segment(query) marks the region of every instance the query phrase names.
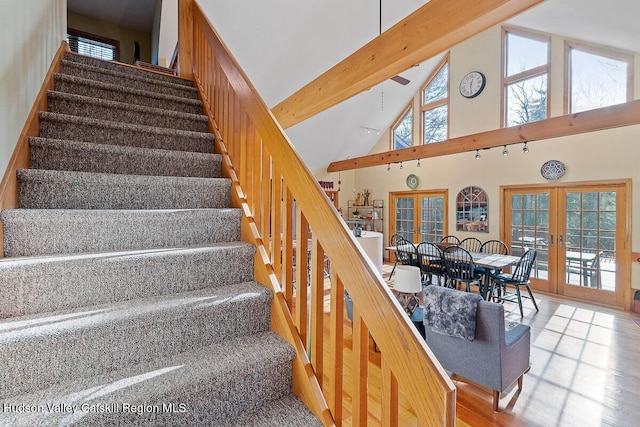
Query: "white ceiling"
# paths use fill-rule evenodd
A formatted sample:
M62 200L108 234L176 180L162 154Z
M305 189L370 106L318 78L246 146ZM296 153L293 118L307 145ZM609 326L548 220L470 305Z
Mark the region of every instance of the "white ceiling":
M272 107L378 35L380 0L269 0L197 0L267 104ZM287 130L289 136L300 154L311 169L325 169L331 161L368 154L381 136L363 127L383 130L389 127L423 83L440 58L434 58L401 74L412 82L406 86L387 81ZM640 33L637 29L640 4L639 0L548 0L542 4L511 20L511 24L566 37L620 48L640 52ZM382 0L382 29L385 30L424 4L425 0ZM125 11L140 10L143 0L106 0L99 3L103 13L115 14L116 18L124 20ZM70 8L80 3L97 11L97 1L67 0ZM144 0L145 4L156 0Z

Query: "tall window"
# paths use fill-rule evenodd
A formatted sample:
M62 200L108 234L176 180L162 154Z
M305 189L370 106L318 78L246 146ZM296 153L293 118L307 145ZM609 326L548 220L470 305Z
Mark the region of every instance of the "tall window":
M548 117L548 86L550 41L549 37L510 28L504 28L503 33L504 40L503 63L504 74L503 78L504 92L503 107L504 115L504 125L508 127L545 119Z
M392 150L396 150L410 147L412 146L413 126L413 112L412 101L403 111L392 127Z
M76 30L70 29L68 31L67 39L71 51L84 55L90 56L105 60L119 60L119 41L110 39Z
M429 78L426 85L422 91L421 111L422 113L422 144L444 141L448 138L448 113L449 91L449 78L448 55L439 65L434 72Z
M632 90L631 77L633 73L633 56L626 54L603 50L567 41L565 44L568 91L565 101L565 111L569 114L626 102L632 99Z

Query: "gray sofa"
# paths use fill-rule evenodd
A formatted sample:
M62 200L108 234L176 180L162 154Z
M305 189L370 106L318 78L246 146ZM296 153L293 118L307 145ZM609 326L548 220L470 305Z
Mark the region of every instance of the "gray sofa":
M443 301L448 301L452 298L469 298L467 293L431 284L423 289L425 329L425 339L428 345L445 370L485 387L493 389L493 410L498 412L500 393L517 381L521 390L523 376L530 368L530 326L520 324L509 331L505 330L504 308L501 304L480 300L475 311L475 329L472 340L447 335L440 327L441 332L435 332L433 328L438 329L438 325L433 326L433 315L435 310L439 320L458 322L460 315L458 306L453 305L456 310L451 310L452 305ZM434 302L443 307L433 307ZM451 315L452 319L443 318Z

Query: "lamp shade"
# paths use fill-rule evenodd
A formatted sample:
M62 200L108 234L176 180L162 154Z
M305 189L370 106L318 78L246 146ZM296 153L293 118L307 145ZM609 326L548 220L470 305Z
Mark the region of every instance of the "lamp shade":
M420 270L417 266L397 265L395 273L394 286L394 290L405 293L418 293L422 291Z

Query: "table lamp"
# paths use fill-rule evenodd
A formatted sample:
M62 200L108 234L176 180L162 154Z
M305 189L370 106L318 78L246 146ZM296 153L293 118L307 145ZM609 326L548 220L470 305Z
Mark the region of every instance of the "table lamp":
M413 314L414 311L419 304L419 301L415 294L422 291L421 276L421 272L419 267L406 265L398 265L396 268L393 289L399 293L399 302L405 311L409 316Z

